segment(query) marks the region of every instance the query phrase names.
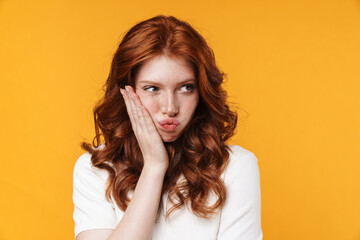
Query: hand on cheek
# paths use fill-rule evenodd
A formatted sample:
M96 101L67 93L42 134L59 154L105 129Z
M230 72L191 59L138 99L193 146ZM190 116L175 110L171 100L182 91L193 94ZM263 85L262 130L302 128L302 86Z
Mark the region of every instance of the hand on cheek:
M140 148L142 152L144 160L144 167L157 168L167 169L168 165L168 155L163 142L148 111L142 104L140 99L134 91L131 86L125 86L125 91L124 89L120 89L122 95L124 99L126 107L131 123L132 127Z

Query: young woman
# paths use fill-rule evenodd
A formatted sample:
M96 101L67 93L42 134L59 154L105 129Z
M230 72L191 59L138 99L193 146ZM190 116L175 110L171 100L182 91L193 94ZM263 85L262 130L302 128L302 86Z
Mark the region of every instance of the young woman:
M137 24L127 32L114 55L104 97L94 109L96 135L92 145L83 142L82 146L87 152L80 157L75 164L73 197L74 205L75 236L77 240L132 239L196 239L257 240L262 239L259 171L256 156L251 152L239 146L226 144L227 140L233 135L237 120L237 114L231 111L226 102L226 93L222 87L223 75L216 65L213 53L201 35L187 23L173 17L157 16Z

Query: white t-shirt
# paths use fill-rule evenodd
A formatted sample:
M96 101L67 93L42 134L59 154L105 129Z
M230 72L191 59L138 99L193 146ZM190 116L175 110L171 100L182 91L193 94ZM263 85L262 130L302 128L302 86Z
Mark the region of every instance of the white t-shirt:
M171 208L167 202L167 193L162 196L163 206L158 222L155 223L152 238L154 240L184 240L201 239L208 240L213 239L236 240L261 240L263 236L261 225L261 205L260 178L258 165L256 156L251 152L237 145L229 145L233 153L230 152L229 163L221 176L224 181L227 192L227 198L223 207L220 212L209 219L197 217L188 207L184 207L175 211L170 214L169 222L165 222L165 217L166 209ZM75 236L82 231L93 229L115 229L124 214L117 206L114 202L108 202L105 198L106 182L108 175L106 171L93 167L91 163L91 155L85 152L77 161L74 168L73 177L73 193L74 211L73 216L75 224ZM213 203L215 198L208 200ZM133 194L129 194L130 198Z

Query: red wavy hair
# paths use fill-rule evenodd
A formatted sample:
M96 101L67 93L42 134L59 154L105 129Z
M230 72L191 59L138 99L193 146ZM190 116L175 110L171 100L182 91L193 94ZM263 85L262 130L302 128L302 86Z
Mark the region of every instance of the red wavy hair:
M225 185L220 177L228 161L230 148L225 143L234 133L237 121L237 114L229 109L226 99L227 95L221 85L223 81L224 75L216 65L214 54L204 39L191 25L172 16L164 16L160 15L139 23L132 27L123 38L113 58L109 75L104 86L105 95L94 108L95 136L91 144L83 141L82 148L92 154L91 162L95 167L106 170L109 174L106 197L109 201L112 197L120 209L125 212L130 200L128 196L129 191L134 190L143 167L143 158L131 125L124 101L119 90L127 85L135 86L134 76L139 68L145 61L161 55L183 59L192 65L198 82L199 96L199 103L195 111L193 118L181 136L175 142L164 143L169 155L169 167L164 179L163 192L169 191L168 200L173 204L166 214L166 219L175 210L189 204L194 214L201 217L206 218L217 212L225 204L226 194ZM207 199L212 192L217 196L217 200L213 205L207 206ZM174 161L174 156L181 156L181 161Z

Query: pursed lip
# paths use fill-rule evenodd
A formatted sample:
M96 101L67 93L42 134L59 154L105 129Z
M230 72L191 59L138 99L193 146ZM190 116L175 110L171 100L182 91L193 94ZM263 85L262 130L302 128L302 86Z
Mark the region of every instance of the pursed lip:
M168 119L164 119L158 122L161 126L168 125L176 125L176 126L180 124L178 120L174 118L166 118Z
M175 129L180 123L177 119L173 118L166 118L168 119L164 119L158 122L159 124L164 130L169 131L174 131Z

